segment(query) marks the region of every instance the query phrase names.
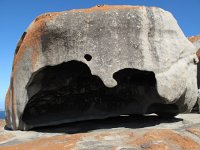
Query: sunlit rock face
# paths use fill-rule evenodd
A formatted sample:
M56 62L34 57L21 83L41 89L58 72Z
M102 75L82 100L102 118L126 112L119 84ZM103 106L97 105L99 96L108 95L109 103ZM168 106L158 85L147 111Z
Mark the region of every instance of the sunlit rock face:
M200 35L196 35L198 36L192 36L188 38L193 44L196 48L197 54L197 55L200 59ZM198 89L200 89L200 64L198 64L197 67L197 77Z
M195 36L188 37L189 41L191 41L198 50L200 47L200 35L197 35Z
M194 47L183 34L175 19L170 13L159 8L152 7L126 6L102 6L88 9L67 11L56 13L48 13L40 16L35 19L23 35L16 48L10 86L6 98L6 115L7 127L13 129L27 130L35 127L60 124L63 123L94 119L99 119L126 114L143 114L156 113L163 116L172 116L182 112L190 111L195 103L197 98L197 82L196 80L197 68L193 61L196 56Z

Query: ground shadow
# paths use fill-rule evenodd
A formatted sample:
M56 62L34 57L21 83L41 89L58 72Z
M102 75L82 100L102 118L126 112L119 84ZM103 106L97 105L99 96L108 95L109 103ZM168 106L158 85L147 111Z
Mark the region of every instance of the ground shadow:
M72 123L68 123L54 126L42 127L32 129L32 131L34 131L46 133L64 133L68 134L85 133L90 132L95 130L99 130L117 128L127 128L134 129L141 128L150 127L161 124L162 123L173 123L181 121L183 121L183 119L179 118L163 118L159 117L156 115L147 115L145 116L139 115L125 116L126 115L123 116L115 117L104 119L93 120L83 121Z

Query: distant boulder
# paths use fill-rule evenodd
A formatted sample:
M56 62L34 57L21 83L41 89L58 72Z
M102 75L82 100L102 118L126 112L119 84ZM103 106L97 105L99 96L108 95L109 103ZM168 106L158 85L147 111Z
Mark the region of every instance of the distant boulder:
M198 36L194 36L188 37L189 41L191 41L195 47L197 52L196 51L197 57L198 55L200 59L200 35L196 35ZM200 89L200 64L197 65L198 70L197 73L197 77L198 89Z
M198 49L200 48L200 35L198 35L194 36L188 37L188 40L192 42L194 46Z
M193 111L199 111L200 113L200 64L198 64L197 67L197 78L198 92L198 99L196 104L193 109ZM193 43L193 44L196 48L197 52L196 53L199 58L200 58L200 35L196 35L198 36L192 36L187 38Z

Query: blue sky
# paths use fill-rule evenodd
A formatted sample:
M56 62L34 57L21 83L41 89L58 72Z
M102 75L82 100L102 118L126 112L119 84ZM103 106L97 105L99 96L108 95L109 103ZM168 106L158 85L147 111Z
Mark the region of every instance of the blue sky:
M48 12L62 11L66 10L82 8L88 8L99 4L122 5L134 5L155 6L160 7L171 12L177 20L179 24L186 36L190 36L200 34L200 0L0 0L0 109L4 109L4 100L7 89L9 85L13 58L14 51L17 43L22 34L26 29L33 19L37 16L43 13Z

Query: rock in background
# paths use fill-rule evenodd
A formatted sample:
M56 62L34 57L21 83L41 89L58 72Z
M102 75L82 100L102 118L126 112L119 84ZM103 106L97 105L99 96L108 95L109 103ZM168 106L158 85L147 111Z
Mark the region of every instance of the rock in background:
M197 103L194 108L195 111L195 109L200 112L200 64L198 64L197 67L197 80L198 90L199 88L198 93L198 98ZM196 53L199 58L200 58L199 55L200 57L200 35L196 35L198 36L193 36L188 38L193 44L196 48L197 53Z
M196 48L196 51L198 51L199 48L200 49L200 39L200 35L196 35L198 36L193 36L188 38L193 44ZM198 69L197 73L197 77L198 89L200 89L200 66L198 63L197 67ZM198 54L199 56L200 54L199 54L198 53L197 52L197 56ZM200 53L200 50L199 51L199 52Z

